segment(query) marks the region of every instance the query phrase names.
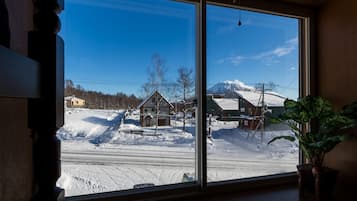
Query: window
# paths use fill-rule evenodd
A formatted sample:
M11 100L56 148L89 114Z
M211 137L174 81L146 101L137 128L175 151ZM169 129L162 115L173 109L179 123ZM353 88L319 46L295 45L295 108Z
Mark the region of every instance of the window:
M279 111L281 112L286 98L295 99L299 96L299 43L298 39L299 33L299 23L298 19L211 5L207 5L207 94L222 95L221 99L216 97L215 102L227 115L217 118L208 125L212 130L211 137L207 145L208 174L207 178L209 182L262 176L295 171L298 162L299 152L298 144L286 141L280 141L276 144L267 144L274 136L285 135L293 135L289 127L284 124L272 124L270 120L273 116L277 117ZM244 114L244 107L239 110L236 103L231 100L235 98L240 98L249 105L248 113ZM208 106L207 111L213 110ZM244 121L243 126L238 123Z
M277 115L279 106L268 103L271 99L295 98L308 92L308 66L306 46L306 37L300 29L308 25L306 20L273 15L234 8L208 4L206 17L200 18L202 4L165 0L152 1L146 0L120 2L92 0L87 2L81 1L68 1L62 17L63 28L60 33L66 42L66 95L75 95L85 101L85 106L67 107L65 113L65 126L58 131L58 136L62 141L62 175L57 184L66 189L66 196L90 194L131 189L135 193L145 189L170 184L187 184L204 187L206 182L216 182L284 173L295 171L299 155L298 145L286 143L268 147L266 143L269 138L282 132L289 132L280 125L268 127L270 115ZM159 100L156 95L149 100L154 91L158 91L163 98ZM204 24L208 24L205 30L197 29ZM205 34L208 40L202 42ZM155 101L163 102L156 106ZM237 26L239 19L242 24Z
M91 0L89 1L66 1L66 8L61 15L63 25L60 34L66 42L65 51L65 96L73 96L85 100L87 107L81 106L77 100L74 108L70 106L65 109L65 125L59 130L57 135L62 141L61 167L62 175L57 184L66 190L66 197L107 192L191 182L196 182L195 171L195 118L188 118L187 112L193 107L186 106L181 115L175 118L171 111L183 101L191 102L195 99L196 39L195 4L163 0L116 1L106 0Z

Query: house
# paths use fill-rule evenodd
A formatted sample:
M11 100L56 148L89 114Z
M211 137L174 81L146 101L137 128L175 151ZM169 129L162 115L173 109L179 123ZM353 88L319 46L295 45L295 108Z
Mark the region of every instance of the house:
M229 118L233 118L238 116L240 115L239 106L239 98L228 98L222 97L224 96L209 94L211 95L207 95L207 100L206 98L207 106L207 113L214 115L212 116L217 116L222 120L228 120Z
M173 111L174 107L170 102L157 91L154 92L154 93L145 99L139 104L137 108L140 110L140 123L142 127L148 127L156 125L161 126L169 126L170 124L170 119L172 110Z
M174 105L175 110L174 108L175 115L177 115L177 117L182 116L183 116L185 112L185 116L186 114L185 118L194 118L195 116L196 105L196 101L195 98L191 97L192 98L189 98L185 101L181 101L173 102L172 105Z
M357 1L345 0L256 0L252 1L241 1L245 9L251 9L292 16L303 16L299 19L308 18L308 21L299 21L303 31L300 37L309 39L302 44L307 47L308 51L301 51L301 57L307 53L312 60L301 62L301 65L307 64L311 71L308 77L301 77L301 92L325 97L331 100L334 107L338 108L357 99L357 92L354 86L357 75L357 62L356 58L357 38ZM9 201L40 200L35 198L39 188L47 195L55 196L61 193L55 185L59 175L60 163L59 143L52 135L36 135L44 139L39 150L35 149L38 137L33 137L33 132L28 126L28 114L33 106L28 104L28 91L23 92L26 96L2 94L9 83L1 82L0 87L0 125L2 136L0 143L0 201ZM212 201L243 200L298 200L298 194L295 187L296 178L292 177L286 178L281 174L274 178L266 176L262 180L250 179L238 182L231 181L223 184L218 182L207 188L200 186L192 188L179 188L172 192L173 187L165 188L158 192L141 191L139 197L131 196L138 191L128 193L131 197L124 198L124 200L144 199L155 200L161 195L161 200L207 200ZM354 130L350 139L342 143L326 155L326 166L339 170L339 175L335 191L336 201L346 200L351 201L356 200L355 189L357 182L357 159L356 155L357 149L356 131ZM11 31L11 42L9 48L14 52L28 58L29 30L34 30L33 15L35 9L32 1L24 0L0 0L0 6L6 1L9 14ZM53 65L48 64L46 68L51 70L45 72L42 76L49 78L38 86L52 92L61 91L57 87L63 85L55 85L50 82L56 78L51 75ZM36 75L26 74L22 71L18 71L18 78L11 80L10 88L22 85ZM41 41L35 44L42 46L44 44L48 45L44 55L53 55L52 44L60 40L49 42L42 36ZM98 194L95 200L119 200L118 193ZM45 103L51 106L49 114L61 116L60 112L53 103L53 99L47 99ZM0 76L4 69L16 69L13 65L4 62L1 58ZM217 6L232 3L232 1L224 1L212 0ZM1 16L0 27L3 35L3 10L0 10ZM50 131L56 130L58 124L42 124L43 126L52 125ZM4 56L11 61L19 61L12 55ZM44 17L48 17L47 13L53 14L59 12L57 10L52 12L45 12ZM63 98L55 103L63 103ZM82 200L90 200L89 195ZM305 29L305 22L309 28ZM184 197L191 194L191 198ZM45 200L59 200L54 198ZM305 80L311 81L307 84ZM52 59L48 59L50 64ZM247 185L243 184L247 181Z
M256 129L261 119L262 113L263 97L261 91L239 91L238 98L227 98L222 95L207 95L207 113L217 116L220 120L225 121L239 121L239 126L242 128L252 129L252 130ZM265 118L265 124L269 124L269 117L276 117L283 112L283 105L286 98L276 93L272 92L264 92Z
M276 93L272 92L264 92L264 99L262 92L258 91L239 91L240 99L240 111L239 126L242 128L251 129L253 130L257 128L260 121L264 120L264 124L266 125L270 123L270 117L276 117L283 112L284 102L286 98ZM264 119L262 119L262 112L264 112Z
M70 96L64 98L66 107L84 107L86 103L85 100L74 96L74 95Z

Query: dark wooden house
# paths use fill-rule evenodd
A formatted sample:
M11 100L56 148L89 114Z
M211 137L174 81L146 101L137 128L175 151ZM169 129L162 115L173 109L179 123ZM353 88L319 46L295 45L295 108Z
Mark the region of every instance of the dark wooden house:
M229 120L235 118L236 118L240 115L239 106L239 98L224 98L223 96L217 95L208 95L207 98L207 113L211 114L214 116L218 116L220 120Z
M170 124L170 119L172 110L173 111L174 107L172 104L157 91L155 91L155 92L144 100L138 105L138 109L140 110L140 123L142 127L148 127L157 125L160 126L169 126Z

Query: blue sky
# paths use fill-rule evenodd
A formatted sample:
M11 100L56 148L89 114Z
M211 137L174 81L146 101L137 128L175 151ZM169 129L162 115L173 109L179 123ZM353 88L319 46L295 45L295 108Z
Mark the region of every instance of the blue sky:
M130 94L142 95L141 85L147 81L148 67L152 65L151 58L153 54L158 54L165 60L166 72L166 79L170 82L175 82L178 76L177 71L179 67L195 68L195 51L196 39L195 8L192 4L182 3L166 0L66 0L65 11L61 13L62 28L60 35L65 39L65 78L69 79L87 89L111 93L122 92ZM207 87L224 80L239 80L251 85L262 82L274 82L279 85L277 91L282 94L293 98L297 97L298 73L298 48L297 44L298 26L298 21L294 19L245 11L241 11L242 26L237 26L239 10L213 6L207 6Z

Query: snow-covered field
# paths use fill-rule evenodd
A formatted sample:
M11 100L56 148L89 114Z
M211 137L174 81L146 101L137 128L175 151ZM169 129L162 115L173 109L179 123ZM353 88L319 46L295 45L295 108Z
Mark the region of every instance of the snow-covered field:
M131 189L135 184L151 183L155 185L160 185L184 182L194 175L195 169L195 126L193 120L187 120L185 132L182 131L182 120L172 121L170 126L143 128L139 126L139 114L135 112L126 115L124 121L125 111L105 110L75 109L66 109L65 120L65 126L58 131L58 136L62 141L62 175L58 182L59 186L65 188L66 196L70 196L127 189ZM274 136L291 133L287 128L275 125L268 127L264 133L262 142L260 132L245 131L237 128L237 122L228 122L212 121L212 139L208 140L208 181L215 181L242 178L294 171L298 158L298 148L296 144L282 140L267 146L267 142Z

